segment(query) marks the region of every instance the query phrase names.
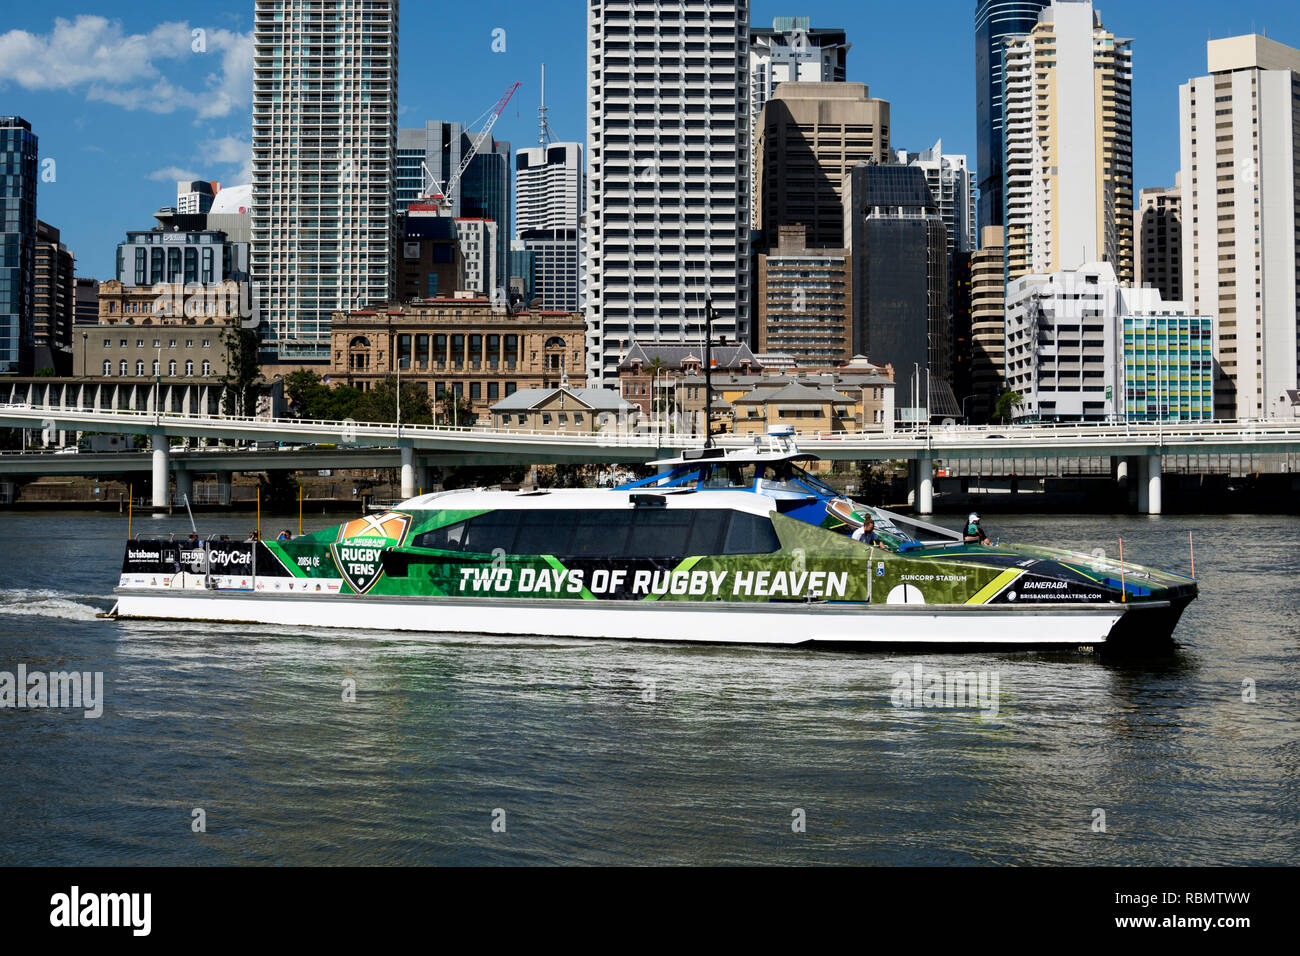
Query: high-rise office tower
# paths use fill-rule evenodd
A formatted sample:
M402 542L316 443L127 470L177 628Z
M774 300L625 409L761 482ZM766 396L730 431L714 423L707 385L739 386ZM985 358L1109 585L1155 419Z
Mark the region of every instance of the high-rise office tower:
M1141 287L1159 289L1164 300L1182 300L1182 244L1183 240L1181 178L1181 172L1177 177L1179 181L1174 187L1144 189L1140 191L1137 215L1138 250L1135 256L1136 284Z
M98 313L99 281L91 277L75 277L75 325L98 324Z
M1104 260L1113 266L1121 284L1131 285L1134 278L1132 163L1131 42L1105 30L1090 0L1057 1L1040 14L1039 22L1027 36L1007 41L1005 55L1005 210L1008 281L1027 274L1049 274Z
M976 199L975 174L969 168L967 157L961 154L945 154L940 140L930 149L919 153L897 152L896 159L899 164L916 166L924 171L932 195L947 229L947 299L952 340L951 361L953 387L959 398L971 394L972 337L970 303L971 255L976 246Z
M517 235L525 250L534 255L534 294L542 300L542 309L575 313L579 308L580 230L585 206L585 182L584 149L582 144L554 142L543 146L521 149L516 154L515 185L515 219Z
M971 392L973 396L963 412L974 422L987 422L992 413L996 399L1005 387L1005 283L1003 227L993 226L982 229L980 248L972 254L971 269Z
M763 107L782 82L845 82L847 55L851 47L843 29L812 28L809 17L780 17L774 19L772 29L755 27L750 29L750 143L757 144ZM758 150L753 150L751 161L751 215L756 228L759 205L759 180L757 170Z
M1194 312L1216 317L1215 356L1222 370L1215 396L1217 418L1268 418L1293 414L1287 391L1297 389L1298 348L1297 257L1300 246L1300 51L1256 34L1208 42L1208 75L1194 78L1180 88L1184 296Z
M332 312L391 301L396 291L393 258L396 229L394 183L397 132L398 0L368 0L364 3L302 3L297 0L256 0L254 30L252 250L254 281L260 284L264 340L284 359L318 360L328 356Z
M804 226L781 226L778 231L777 241L757 258L755 318L759 352L787 354L801 366L826 367L842 365L853 359L853 295L851 277L851 260L846 249L811 249L806 246Z
M900 390L895 403L903 421L916 422L957 416L961 413L951 385L951 333L947 299L947 231L920 167L861 163L851 171L845 182L845 238L852 264L853 352L868 356L875 364L893 364Z
M33 371L50 368L60 375L70 373L72 365L72 328L75 316L76 296L73 255L61 240L59 230L38 220L35 266L33 325L34 348Z
M761 203L757 221L767 244L775 244L780 226L806 224L809 248L845 246L843 196L844 177L860 162L889 162L890 103L870 97L867 85L860 83L786 83L779 87L763 109L757 145Z
M1004 225L1003 195L1003 112L1004 48L1008 39L1026 34L1036 26L1039 14L1052 0L978 0L975 18L976 52L977 158L979 190L978 223L980 227Z
M967 156L963 154L944 154L941 140L928 150L919 153L900 150L895 157L900 165L913 165L923 170L940 214L949 230L949 253L970 253L977 247L977 227L976 174L969 168Z
M463 260L463 289L492 300L504 308L507 301L508 275L508 259L504 261L498 259L498 243L499 225L490 219L474 218L459 218L455 220L457 239Z
M747 342L750 337L748 0L592 0L588 5L588 80L589 208L584 236L583 273L590 379L594 383L613 383L621 351L633 340L702 342L706 299L711 296L717 315L714 337Z
M396 180L397 208L405 212L412 204L420 204L429 190L439 193L445 188L473 147L474 141L459 122L428 121L423 129L398 130ZM497 225L495 250L491 258L498 263L507 261L512 212L510 142L494 140L489 134L477 133L471 135L484 141L466 169L451 199L451 217L490 220Z
M31 371L33 343L34 271L37 226L36 203L38 155L38 140L27 121L18 116L0 116L0 373L14 374Z

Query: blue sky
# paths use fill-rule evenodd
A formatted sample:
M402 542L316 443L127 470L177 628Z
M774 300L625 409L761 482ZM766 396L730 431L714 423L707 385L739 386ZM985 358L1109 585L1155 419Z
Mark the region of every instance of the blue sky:
M39 186L38 215L61 230L78 259L78 274L111 278L116 248L126 230L151 227L153 211L174 201L174 180L187 173L232 184L240 181L248 159L252 0L160 3L52 0L30 5L7 0L0 26L0 114L22 114L39 135L42 158L54 159L54 181ZM516 80L523 84L494 133L516 147L535 144L540 63L546 62L551 125L560 140L585 138L585 3L581 0L481 0L466 4L405 0L400 27L399 105L401 126L421 126L426 119L473 120ZM893 146L920 151L942 137L946 152L966 152L975 160L973 0L931 0L925 3L752 0L751 20L762 25L781 15L809 15L815 26L844 27L850 35L849 76L892 102ZM1177 87L1205 69L1205 40L1262 29L1281 42L1300 46L1300 6L1292 0L1246 0L1228 4L1206 0L1097 2L1107 28L1135 40L1135 186L1171 185L1178 162ZM493 30L505 29L506 52L492 52ZM192 29L205 30L206 51L193 52Z

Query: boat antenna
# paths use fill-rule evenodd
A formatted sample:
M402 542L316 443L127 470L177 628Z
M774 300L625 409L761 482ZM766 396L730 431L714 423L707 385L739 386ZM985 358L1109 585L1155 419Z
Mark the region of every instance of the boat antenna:
M185 493L184 498L185 504L193 532L197 535L197 530L190 505L189 495Z

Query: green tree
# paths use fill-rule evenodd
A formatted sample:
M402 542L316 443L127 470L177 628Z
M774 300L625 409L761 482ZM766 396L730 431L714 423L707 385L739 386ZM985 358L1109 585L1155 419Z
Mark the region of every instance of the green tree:
M307 370L299 370L289 374L285 380L285 391L294 414L300 419L323 421L342 421L348 419L357 419L356 410L363 394L359 389L345 385L330 387L317 373Z
M227 370L219 380L228 387L223 400L223 413L230 415L251 416L256 415L258 387L261 376L259 353L259 336L256 328L245 328L236 321L222 331L221 340L226 350Z
M1000 423L1004 424L1008 423L1008 418L1013 416L1015 409L1023 405L1023 397L1019 392L1004 392L997 400L994 411L994 415Z
M35 377L56 377L56 372L54 368L47 366L36 370L34 374Z
M471 404L464 399L455 395L453 391L449 389L444 394L438 405L438 424L468 427L476 424L477 416Z
M361 394L354 407L352 417L358 421L381 423L392 423L397 421L397 385L395 376L389 376L377 383L374 388ZM401 395L401 421L405 424L420 424L429 425L434 423L433 413L425 385L409 383L402 384Z

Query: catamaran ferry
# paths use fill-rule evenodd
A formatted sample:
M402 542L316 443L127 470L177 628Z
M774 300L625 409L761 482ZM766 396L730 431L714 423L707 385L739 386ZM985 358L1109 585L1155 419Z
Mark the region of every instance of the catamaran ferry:
M780 645L970 647L1150 652L1170 647L1177 621L1198 590L1193 578L1076 553L1021 545L979 543L962 534L846 498L801 467L816 457L800 453L789 434L775 434L753 450L700 449L660 462L655 476L612 490L464 490L421 495L386 511L287 541L135 540L128 542L113 614L121 618L234 622L389 631ZM874 536L857 541L852 534L874 520Z

